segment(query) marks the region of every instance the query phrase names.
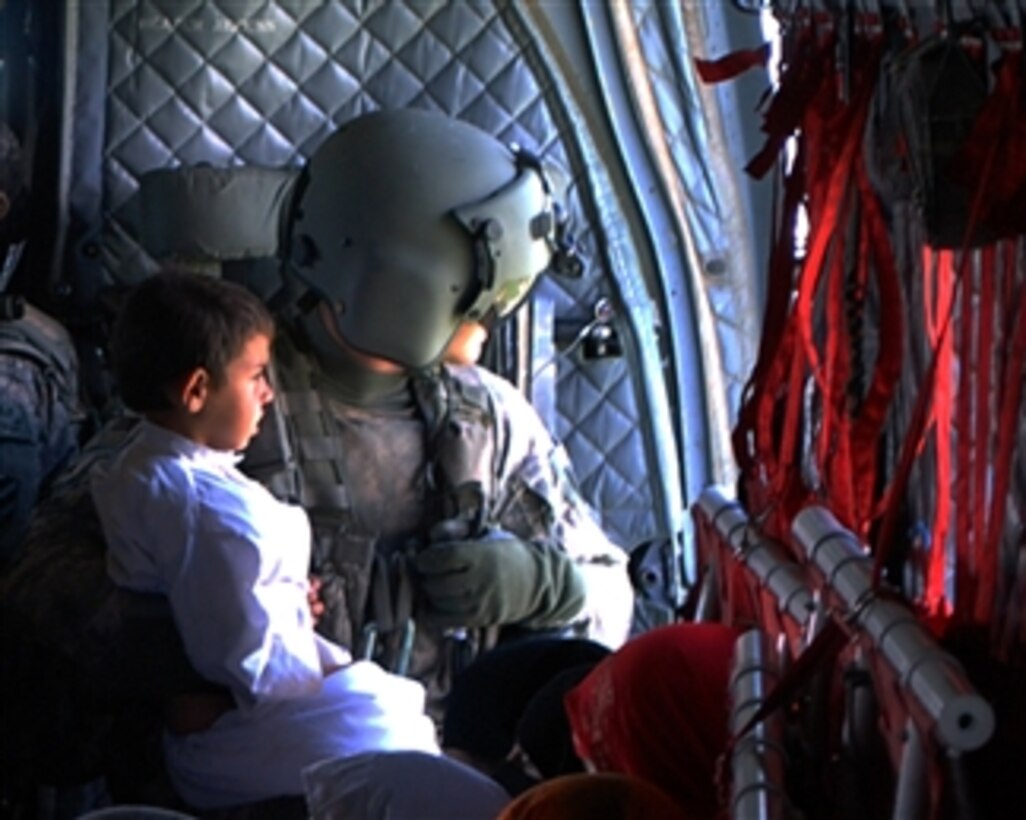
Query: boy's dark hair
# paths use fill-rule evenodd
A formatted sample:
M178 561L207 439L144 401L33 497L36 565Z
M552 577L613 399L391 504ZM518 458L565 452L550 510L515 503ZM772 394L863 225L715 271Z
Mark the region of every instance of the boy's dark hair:
M168 390L198 366L209 372L215 386L222 384L229 364L254 335L263 334L273 338L274 321L264 304L251 292L241 285L208 275L166 269L144 280L131 290L115 322L111 340L112 365L123 402L132 410L142 413L172 408Z

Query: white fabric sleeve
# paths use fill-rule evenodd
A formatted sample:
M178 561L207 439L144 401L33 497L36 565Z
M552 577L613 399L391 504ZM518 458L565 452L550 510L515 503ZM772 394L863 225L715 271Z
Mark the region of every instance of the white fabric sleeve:
M268 495L266 504L252 504L249 496L218 493L217 505L201 504L194 534L186 561L187 569L169 591L169 598L187 650L201 675L216 676L253 700L287 699L318 691L322 683L322 661L307 600L306 560L287 563L279 554L283 545L268 543L274 538L307 538L297 516L284 515L295 520L300 533L289 533L282 514L302 511L288 509Z
M229 687L241 703L288 698L320 690L323 663L328 660L342 662L349 660L344 650L321 646L314 632L308 600L309 523L302 510L279 502L259 485L241 476L195 473L172 459L151 459L145 454L110 471L97 472L92 481L92 491L108 545L108 568L114 583L134 589L167 595L188 658L202 677Z

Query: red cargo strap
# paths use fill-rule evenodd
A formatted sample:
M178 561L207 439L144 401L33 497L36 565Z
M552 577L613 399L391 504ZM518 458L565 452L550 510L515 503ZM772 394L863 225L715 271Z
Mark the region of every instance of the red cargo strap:
M947 541L950 523L952 489L951 484L951 407L953 395L953 340L951 334L940 334L940 322L951 312L954 295L954 273L953 252L949 249L934 251L924 246L922 266L924 282L924 308L926 329L929 341L938 358L934 395L935 399L931 406L931 417L926 423L934 432L936 460L934 482L935 507L928 564L926 568L923 601L928 618L935 624L946 622L952 611L951 601L946 591Z
M761 65L766 65L771 54L771 44L767 42L756 48L737 50L715 60L695 59L695 64L698 75L706 83L716 83L731 79L751 68Z
M819 167L828 173L823 189L822 205L818 215L809 214L814 227L807 255L802 268L794 310L794 320L802 355L795 355L784 420L781 449L781 463L776 486L780 490L794 468L801 404L804 393L802 386L804 371L796 365L806 361L821 395L828 395L813 332L813 303L831 244L838 251L843 217L850 210L850 184L862 142L869 102L876 75L875 60L861 76L850 105L843 111L837 132L843 135L840 149L830 168L824 164ZM834 252L833 264L843 264L843 253ZM824 405L824 412L832 412L828 405Z
M957 351L959 361L958 382L955 411L956 455L956 467L952 494L956 500L955 529L956 560L955 569L955 616L964 611L966 602L971 612L974 599L975 551L972 545L973 531L970 520L976 485L972 478L972 432L970 428L972 409L972 372L974 365L972 354L973 326L976 316L973 305L972 253L965 249L960 267L960 308Z
M877 357L865 396L851 426L850 462L849 466L854 484L854 520L851 528L863 539L867 538L873 512L872 507L874 495L877 490L877 463L878 441L902 371L904 330L904 302L890 238L880 204L872 188L864 162L859 162L856 176L863 206L863 222L873 262L872 268L879 296L880 327L886 330L880 335Z
M987 594L983 588L989 563L986 545L988 475L993 451L991 444L991 424L994 417L991 412L991 394L993 387L994 348L995 248L991 245L980 250L980 283L976 324L975 366L971 368L975 378L974 422L976 427L972 432L973 458L973 475L972 534L971 545L974 552L971 565L974 569L974 600L965 601L963 619L971 619L981 603L981 596ZM956 598L959 609L963 603Z
M764 450L766 439L756 437L761 400L766 392L768 374L779 359L791 303L792 282L794 275L794 230L799 203L803 192L802 179L798 173L784 178L784 193L776 240L771 251L767 288L766 304L757 358L742 394L738 415L738 422L732 434L734 454L743 477L753 479L757 455ZM762 505L757 499L745 498L751 509L761 509ZM800 145L796 164L801 164L803 150Z
M939 352L947 334L951 333L954 299L940 329L940 344L936 346L920 387L892 480L884 492L877 507L877 513L882 519L874 547L873 582L876 586L894 543L894 533L912 466L923 445L935 389L938 368L940 364ZM965 282L967 266L972 257L967 250L975 231L994 166L996 143L992 143L982 174L978 181L971 205L963 242L963 249L956 275L959 284Z
M761 178L774 167L780 152L788 139L795 133L813 99L821 88L823 77L832 71L834 60L835 38L831 35L826 36L818 44L815 30L808 28L798 34L789 64L765 113L762 129L768 136L763 148L750 160L745 169L752 177Z
M993 471L993 482L988 521L980 562L980 578L975 616L977 622L986 623L992 620L1000 557L1000 543L1004 528L1018 420L1022 407L1023 383L1026 378L1026 282L1018 282L1016 294L1002 325L1007 343L1003 358L998 396L998 422L995 446L996 456ZM1011 277L1015 269L1006 269L1005 275Z

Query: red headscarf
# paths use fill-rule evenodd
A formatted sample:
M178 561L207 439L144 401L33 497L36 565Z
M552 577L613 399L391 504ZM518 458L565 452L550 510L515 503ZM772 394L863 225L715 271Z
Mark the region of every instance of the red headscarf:
M618 774L573 774L548 780L523 793L503 810L496 820L594 820L599 817L608 820L690 820L671 798L651 784L640 779Z
M717 817L716 765L728 739L730 665L738 630L718 624L687 624L659 627L634 638L597 665L584 681L566 695L565 702L578 755L600 771L625 773L649 781L673 797L690 817L707 818Z

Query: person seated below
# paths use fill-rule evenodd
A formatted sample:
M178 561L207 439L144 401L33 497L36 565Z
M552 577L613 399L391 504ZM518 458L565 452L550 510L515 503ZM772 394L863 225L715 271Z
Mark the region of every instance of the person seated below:
M686 813L664 792L645 780L621 774L604 773L566 775L543 782L526 791L506 806L498 816L497 820L618 820L690 820L693 816Z
M735 642L741 631L715 623L680 623L656 628L633 638L601 662L564 699L577 755L589 771L620 773L638 777L662 789L675 800L688 817L712 820L718 816L717 763L727 746L729 718L729 680Z
M427 820L432 817L450 820L493 820L511 799L501 786L477 770L452 758L413 751L369 752L347 758L323 761L304 770L308 809L313 820Z
M510 772L523 773L525 786L529 787L542 781L565 775L581 773L586 771L583 761L577 756L564 703L565 695L579 684L594 668L598 661L572 666L558 673L537 690L525 707L515 730L515 742L506 762L494 777L505 785L519 782Z
M498 646L481 654L455 677L452 688L445 702L446 707L441 733L442 746L446 753L461 760L498 779L512 793L517 793L534 781L506 763L517 740L517 728L532 700L551 679L567 668L586 664L590 667L609 655L611 650L597 642L586 639L544 636L529 638Z

